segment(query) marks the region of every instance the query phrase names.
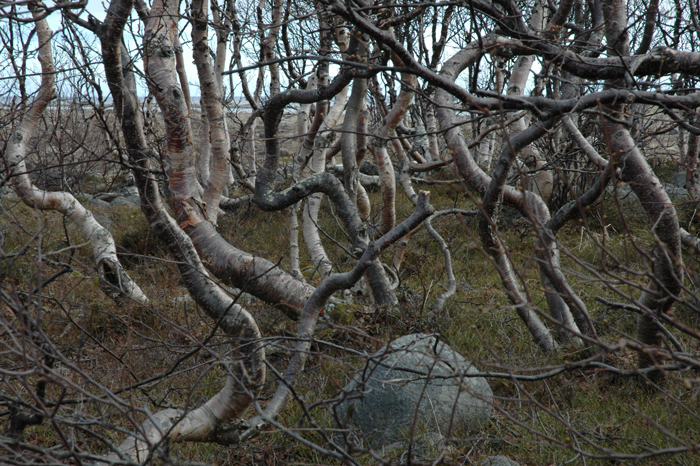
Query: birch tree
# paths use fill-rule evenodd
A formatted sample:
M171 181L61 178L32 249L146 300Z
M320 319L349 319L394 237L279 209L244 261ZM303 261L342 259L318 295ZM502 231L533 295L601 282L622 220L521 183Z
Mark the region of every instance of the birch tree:
M108 230L95 220L94 216L71 193L61 192L47 192L36 187L28 175L25 161L29 154L30 143L39 123L41 116L55 96L54 63L51 47L52 43L51 38L53 33L47 24L46 19L38 6L33 5L31 10L36 23L36 33L39 41L38 58L41 65L42 80L36 97L21 116L20 123L13 131L7 144L4 159L5 165L8 169L7 177L16 193L25 204L40 210L53 210L61 213L78 227L85 238L91 245L101 286L106 294L115 299L120 299L123 295L138 302L148 303L147 297L123 268L117 257L114 240Z
M338 461L357 464L359 454L388 463L382 452L339 444L311 407L337 404L338 400L311 401L298 393L298 383L318 341L315 329L333 293L344 293L342 305L361 304L365 313L384 323L409 303L402 260L418 240L444 267L443 292L430 294L434 279L420 294L427 317L416 328L440 321L444 311L471 313L470 299L451 302L472 268L451 239L466 232L496 278L490 312L514 316L535 360L547 357L546 368L515 368L498 358L498 372L484 370L480 376L509 379L536 409L550 414L527 385L575 370L605 371L655 380L698 369L696 325L672 315L672 307L697 310L698 293L690 283L696 274L683 263L700 250L700 240L678 220L685 207L668 193L654 167L684 162L688 206L697 201L699 68L697 5L611 1L496 1L403 3L326 0L315 2L236 2L112 0L100 19L84 11L82 4L18 3L0 7L8 19L34 26L42 79L32 100L24 83L27 73L11 54L7 59L22 101L14 114L21 115L4 141L5 178L28 206L57 210L76 224L89 242L105 289L145 303L145 296L119 263L113 238L71 194L38 189L27 170L28 145L55 93L57 75L46 18L61 13L65 22L94 36L99 48L99 67L112 98L122 161L134 174L144 216L153 235L165 246L190 297L211 323L211 336L195 345L212 352L221 371L200 376L223 379L223 389L209 398L189 395L183 405L136 406L91 376L42 330L42 320L29 311L42 308L39 300L2 287L0 297L23 328L5 325L14 357L27 361L36 390L14 388L23 371L3 369L0 401L8 405L8 429L0 444L17 453L23 434L33 425L50 423L63 439L59 460L96 463L170 461L170 442L209 442L235 446L250 441L270 425L307 447ZM245 206L265 212L287 211L290 249L273 258L247 252L220 229L227 214ZM616 452L559 414L551 417L581 442L564 441L530 427L536 438L584 457L621 461L697 450L692 440L634 455ZM607 243L603 209L612 203L629 232L629 220L643 212L650 250L633 241L640 258L634 265L616 259ZM296 322L296 332L283 347L282 371L267 357L276 328L260 324L259 306L244 307L230 287L253 296ZM78 409L70 416L57 416L65 395L47 401L46 385L53 383L76 399L117 410L128 427L112 422L108 412L95 426L85 427ZM639 122L648 112L660 116L653 129L658 136L674 131L681 139L660 163ZM636 333L610 337L599 304L637 313ZM282 420L286 405L296 402L318 437L310 440ZM162 141L148 134L140 100L145 91L158 105L153 127L162 124ZM600 264L569 245L574 224L594 242ZM630 347L638 353L637 370L613 367L606 358ZM197 140L189 80L195 77L200 91L203 130ZM439 185L446 206L437 211L419 185ZM229 337L226 351L215 352L208 343L219 329ZM81 377L87 385L56 375L55 361ZM561 182L559 202L552 200L542 185ZM593 295L591 283L620 299L614 302ZM85 438L104 447L96 454L81 450ZM515 235L508 217L517 217L527 234ZM627 186L642 210L618 196ZM367 299L346 292L364 281ZM21 448L49 457L53 452L26 443ZM322 226L329 217L340 234L333 238ZM235 110L239 91L247 102L247 113ZM591 223L600 217L602 240L597 241ZM385 250L399 242L389 267ZM445 218L461 218L458 227L448 227ZM75 431L75 439L62 435L67 424ZM292 120L293 134L284 134L284 124ZM265 386L271 378L279 382L274 391ZM197 73L187 73L190 54ZM478 327L460 330L481 337ZM0 35L10 50L12 35ZM323 325L335 330L338 323L328 319ZM159 380L135 381L135 388ZM574 352L580 359L558 361ZM449 454L445 446L434 463ZM678 440L665 430L665 440Z

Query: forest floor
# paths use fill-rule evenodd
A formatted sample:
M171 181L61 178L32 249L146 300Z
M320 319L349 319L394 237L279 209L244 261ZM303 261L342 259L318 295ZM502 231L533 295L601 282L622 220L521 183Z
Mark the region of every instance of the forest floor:
M0 226L6 258L0 262L0 283L29 291L60 264L70 264L72 271L43 288L43 328L64 354L94 380L113 391L176 367L176 371L156 382L119 393L129 404L154 411L172 406L197 406L222 387L224 378L218 360L227 350L226 337L211 335L215 325L191 301L165 248L155 239L138 207L94 207L94 213L108 220L123 263L151 300L147 307L134 304L119 306L101 293L95 277L90 252L77 231L54 212L36 212L16 201L3 199ZM573 346L550 353L540 351L509 303L496 270L481 246L474 217L444 216L432 223L450 247L458 289L442 310L432 309L436 299L445 289L445 266L440 249L423 228L412 236L399 272L399 307L377 313L365 298L333 309L317 338L330 344L316 348L296 389L322 427L331 423L323 400L334 398L364 362L355 351L372 353L397 337L412 333L437 334L482 371L527 373L544 372L550 367L583 360L599 353ZM697 374L670 374L656 386L638 377L621 377L600 369L573 369L540 381L526 382L496 378L488 380L495 394L495 416L479 429L456 432L443 451L446 464L477 464L490 455L506 455L521 464L700 464L699 453L644 456L650 452L700 443L699 399L700 381ZM635 335L635 312L606 306L595 298L621 302L620 289L638 296L637 286L647 281L648 255L654 240L638 207L623 217L616 201L609 196L582 221L571 222L557 235L565 252L561 260L573 287L587 304L601 339L610 344ZM231 447L208 444L173 444L173 457L208 464L336 464L331 460L274 428L245 444ZM265 258L289 271L289 230L287 212L263 212L250 205L220 219L219 232L236 247ZM504 215L502 233L533 305L544 312L547 308L535 258L533 234L525 219ZM266 304L252 300L243 303L253 312L270 344L270 364L283 373L288 359L285 341L296 334L296 323ZM348 242L336 219L324 205L320 219L330 257L342 272L351 266L342 247ZM435 208L475 209L474 203L466 193L447 186L428 186ZM299 402L290 402L280 421L308 440L323 444L320 436L304 417ZM87 402L80 407L87 415L107 417L111 423L133 431L126 417L113 408ZM49 422L27 429L27 441L45 448L61 443ZM627 348L611 354L601 354L598 360L621 369L634 369L637 355ZM65 367L54 369L87 392L98 393L98 386L82 374ZM680 303L674 309L675 315L697 331L699 315ZM320 283L301 241L302 271L310 284ZM76 397L75 389L62 394L59 383L49 384L47 398ZM694 206L680 206L681 220L688 227L695 223ZM692 289L698 262L690 255L684 258ZM402 197L396 210L399 221L411 214L412 206ZM276 387L275 377L269 376L261 401L267 400ZM676 334L689 352L698 352L697 343ZM93 439L81 439L81 448L105 449ZM12 323L14 317L8 308L0 307L0 318ZM422 460L434 459L442 450L421 451ZM111 429L106 435L117 444L124 435ZM393 246L381 256L390 265L396 250ZM404 452L392 452L388 457L398 462ZM376 464L370 457L358 457L359 463ZM179 358L195 349L195 355L180 363ZM584 460L575 450L580 448L591 455ZM379 193L369 193L376 206ZM379 222L375 211L370 223ZM73 405L61 409L73 412Z

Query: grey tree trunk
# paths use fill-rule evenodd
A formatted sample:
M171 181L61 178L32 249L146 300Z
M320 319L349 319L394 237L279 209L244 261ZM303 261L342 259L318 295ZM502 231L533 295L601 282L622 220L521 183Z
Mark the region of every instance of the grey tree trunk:
M627 182L638 197L649 218L652 231L657 240L652 252L653 260L650 282L639 299L638 303L642 311L637 323L638 340L643 344L653 348L639 353L639 366L643 368L660 362L654 357L653 347L662 345L662 336L657 324L659 315L669 309L681 290L683 278L681 248L681 234L675 207L643 155L637 147L627 128L618 122L626 118L626 105L621 103L616 103L601 118L602 127L611 155L611 161L621 169L620 180ZM630 55L627 22L626 2L605 0L601 3L605 19L605 35L612 54L625 57ZM625 85L624 80L607 80L606 85L611 88Z

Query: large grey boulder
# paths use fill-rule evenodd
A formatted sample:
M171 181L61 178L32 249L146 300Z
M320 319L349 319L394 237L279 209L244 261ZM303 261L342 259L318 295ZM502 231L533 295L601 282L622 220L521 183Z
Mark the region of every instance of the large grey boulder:
M437 444L456 429L475 427L487 420L493 413L493 392L483 377L468 377L464 375L477 372L473 365L459 354L433 336L422 334L411 334L398 339L372 356L368 363L344 390L347 398L335 408L344 427L357 426L364 441L374 448L393 448L395 443L405 444L412 440Z

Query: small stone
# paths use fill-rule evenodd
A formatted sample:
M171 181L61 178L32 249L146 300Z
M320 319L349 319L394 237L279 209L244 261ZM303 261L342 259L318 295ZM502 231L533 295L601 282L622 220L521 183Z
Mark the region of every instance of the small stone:
M111 206L140 206L140 198L138 194L134 194L124 197L118 197L111 202Z
M112 226L113 225L113 221L108 218L104 216L99 214L93 213L93 216L98 223L103 227L109 230ZM95 201L90 201L93 202Z
M10 189L2 196L0 198L5 199L12 201L19 201L20 199L18 195L12 190Z
M360 172L367 175L374 176L378 176L379 174L379 170L376 164L370 162L364 161L360 167L359 168Z
M111 205L110 203L98 198L95 198L89 201L89 205L92 207L110 207Z
M129 186L125 187L119 188L115 191L119 194L125 196L138 195L138 189L134 186Z
M105 193L100 193L95 195L94 197L95 199L99 199L108 203L120 196L120 194L115 192L103 192Z
M686 201L690 200L690 196L689 191L682 186L678 186L670 183L663 183L662 185L664 189L669 196L673 200L682 201Z
M481 462L481 466L520 466L518 463L505 456L497 455L499 456L492 456L488 457Z
M684 169L682 171L673 175L669 181L669 184L673 185L680 188L685 188L687 173Z

